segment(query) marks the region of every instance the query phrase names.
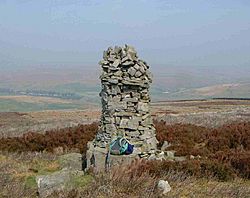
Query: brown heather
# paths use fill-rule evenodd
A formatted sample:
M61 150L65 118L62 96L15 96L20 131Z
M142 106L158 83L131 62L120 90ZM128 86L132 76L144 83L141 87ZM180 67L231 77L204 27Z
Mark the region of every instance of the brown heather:
M185 170L187 173L201 177L206 176L213 176L220 180L229 180L236 176L236 175L243 178L250 179L250 122L237 123L233 123L214 129L191 125L192 124L184 124L166 125L164 121L155 121L155 123L157 134L157 138L159 141L159 148L165 140L173 144L169 149L176 150L176 155L183 155L188 157L193 154L197 158L181 162L156 162L158 168L153 168L153 170L177 170Z
M25 134L21 137L17 137L5 138L0 139L0 150L15 152L32 151L47 151L51 152L58 147L62 147L64 150L79 149L81 153L86 152L87 146L87 142L93 140L96 133L98 127L98 123L93 123L86 125L79 125L75 127L71 127L63 129L54 130L48 131L44 134L41 134L33 132L29 132Z
M177 162L161 161L163 162L152 161L140 163L139 168L136 172L139 174L147 170L152 177L157 177L170 171L185 172L185 174L198 178L205 177L207 178L212 177L224 181L232 179L237 176L243 178L250 179L250 122L240 123L234 123L222 126L216 129L212 129L188 124L183 124L167 125L162 121L154 121L160 148L165 140L174 145L167 149L176 150L176 155L186 156L188 160L181 162ZM0 139L0 150L14 152L39 151L44 151L53 152L56 148L61 147L66 151L77 149L82 153L86 153L87 142L93 139L97 131L98 125L97 123L86 125L81 125L74 127L49 131L44 134L40 134L32 132L26 133L22 137L6 138ZM194 155L194 159L189 159L190 155Z

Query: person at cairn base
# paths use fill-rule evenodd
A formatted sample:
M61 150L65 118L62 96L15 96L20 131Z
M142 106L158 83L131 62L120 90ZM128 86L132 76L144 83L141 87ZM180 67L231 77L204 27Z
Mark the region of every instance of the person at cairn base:
M146 62L138 58L137 53L133 47L126 45L123 47L117 47L113 48L109 47L103 54L103 58L100 62L102 69L102 73L100 77L102 88L100 94L102 105L102 113L98 132L94 140L88 143L88 148L86 156L87 160L87 168L92 166L99 170L103 170L107 165L111 166L122 163L129 163L136 158L148 158L156 153L157 141L155 135L155 130L149 108L150 103L149 88L152 81L152 76L149 70L149 67Z

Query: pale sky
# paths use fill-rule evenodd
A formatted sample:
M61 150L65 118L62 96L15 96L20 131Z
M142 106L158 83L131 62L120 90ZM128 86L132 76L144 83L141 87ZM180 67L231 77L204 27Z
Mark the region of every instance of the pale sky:
M111 46L129 44L135 46L140 57L154 65L168 65L190 67L209 67L228 68L237 67L247 71L250 67L250 0L112 0L0 0L0 68L24 68L46 66L53 67L68 66L95 66L102 57L102 51Z

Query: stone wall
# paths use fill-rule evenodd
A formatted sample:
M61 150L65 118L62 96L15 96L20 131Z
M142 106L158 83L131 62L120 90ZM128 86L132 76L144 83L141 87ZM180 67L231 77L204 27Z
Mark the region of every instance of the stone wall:
M149 71L149 67L146 62L138 58L137 53L133 47L126 45L123 47L108 48L103 54L103 58L100 62L102 69L102 73L100 77L102 85L102 89L100 93L102 104L102 113L100 125L98 133L94 141L94 147L105 148L108 143L115 137L120 135L126 137L131 143L135 145L135 151L145 156L155 151L157 142L155 135L155 130L150 113L149 102L150 104L149 88L152 81L152 77Z

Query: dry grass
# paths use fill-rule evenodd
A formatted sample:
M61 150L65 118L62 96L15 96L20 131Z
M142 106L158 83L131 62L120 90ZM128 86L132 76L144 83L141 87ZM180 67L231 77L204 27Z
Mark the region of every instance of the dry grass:
M151 198L162 197L156 187L158 181L161 179L168 180L172 190L165 197L173 198L186 197L201 197L208 198L212 197L219 198L248 198L250 191L250 181L238 178L225 182L221 182L212 177L206 178L207 177L201 178L189 174L180 170L161 170L159 175L152 172L153 165L148 166L147 162L143 160L138 160L133 162L130 166L122 167L113 167L110 172L94 174L91 171L86 174L88 174L95 179L89 180L88 184L81 185L73 190L67 191L53 192L55 193L49 197L58 198L56 197L67 198L98 198L111 197L109 198L122 197L147 197ZM35 182L35 176L39 174L46 174L58 170L57 157L53 154L28 152L20 154L14 153L1 153L0 158L0 197L9 197L10 194L12 198L27 197L37 197L37 190Z
M173 171L166 172L160 176L151 175L149 171L137 172L145 162L141 161L136 161L128 167L114 167L109 173L100 173L94 176L94 180L85 187L68 192L64 191L60 192L56 192L50 197L75 198L86 197L93 198L93 197L97 198L108 197L112 198L119 197L152 198L163 197L156 187L159 180L162 179L169 181L172 190L167 194L164 197L174 198L185 197L201 197L208 198L212 197L219 198L247 198L250 193L250 182L242 179L238 179L228 182L219 182L211 178L207 179L203 178L199 179L195 177L187 175L186 173Z
M23 153L13 153L1 152L0 155L0 197L11 197L15 198L20 197L37 197L37 191L35 179L36 175L44 174L48 174L53 172L59 170L59 165L57 161L57 157L55 155L48 153L27 152Z

